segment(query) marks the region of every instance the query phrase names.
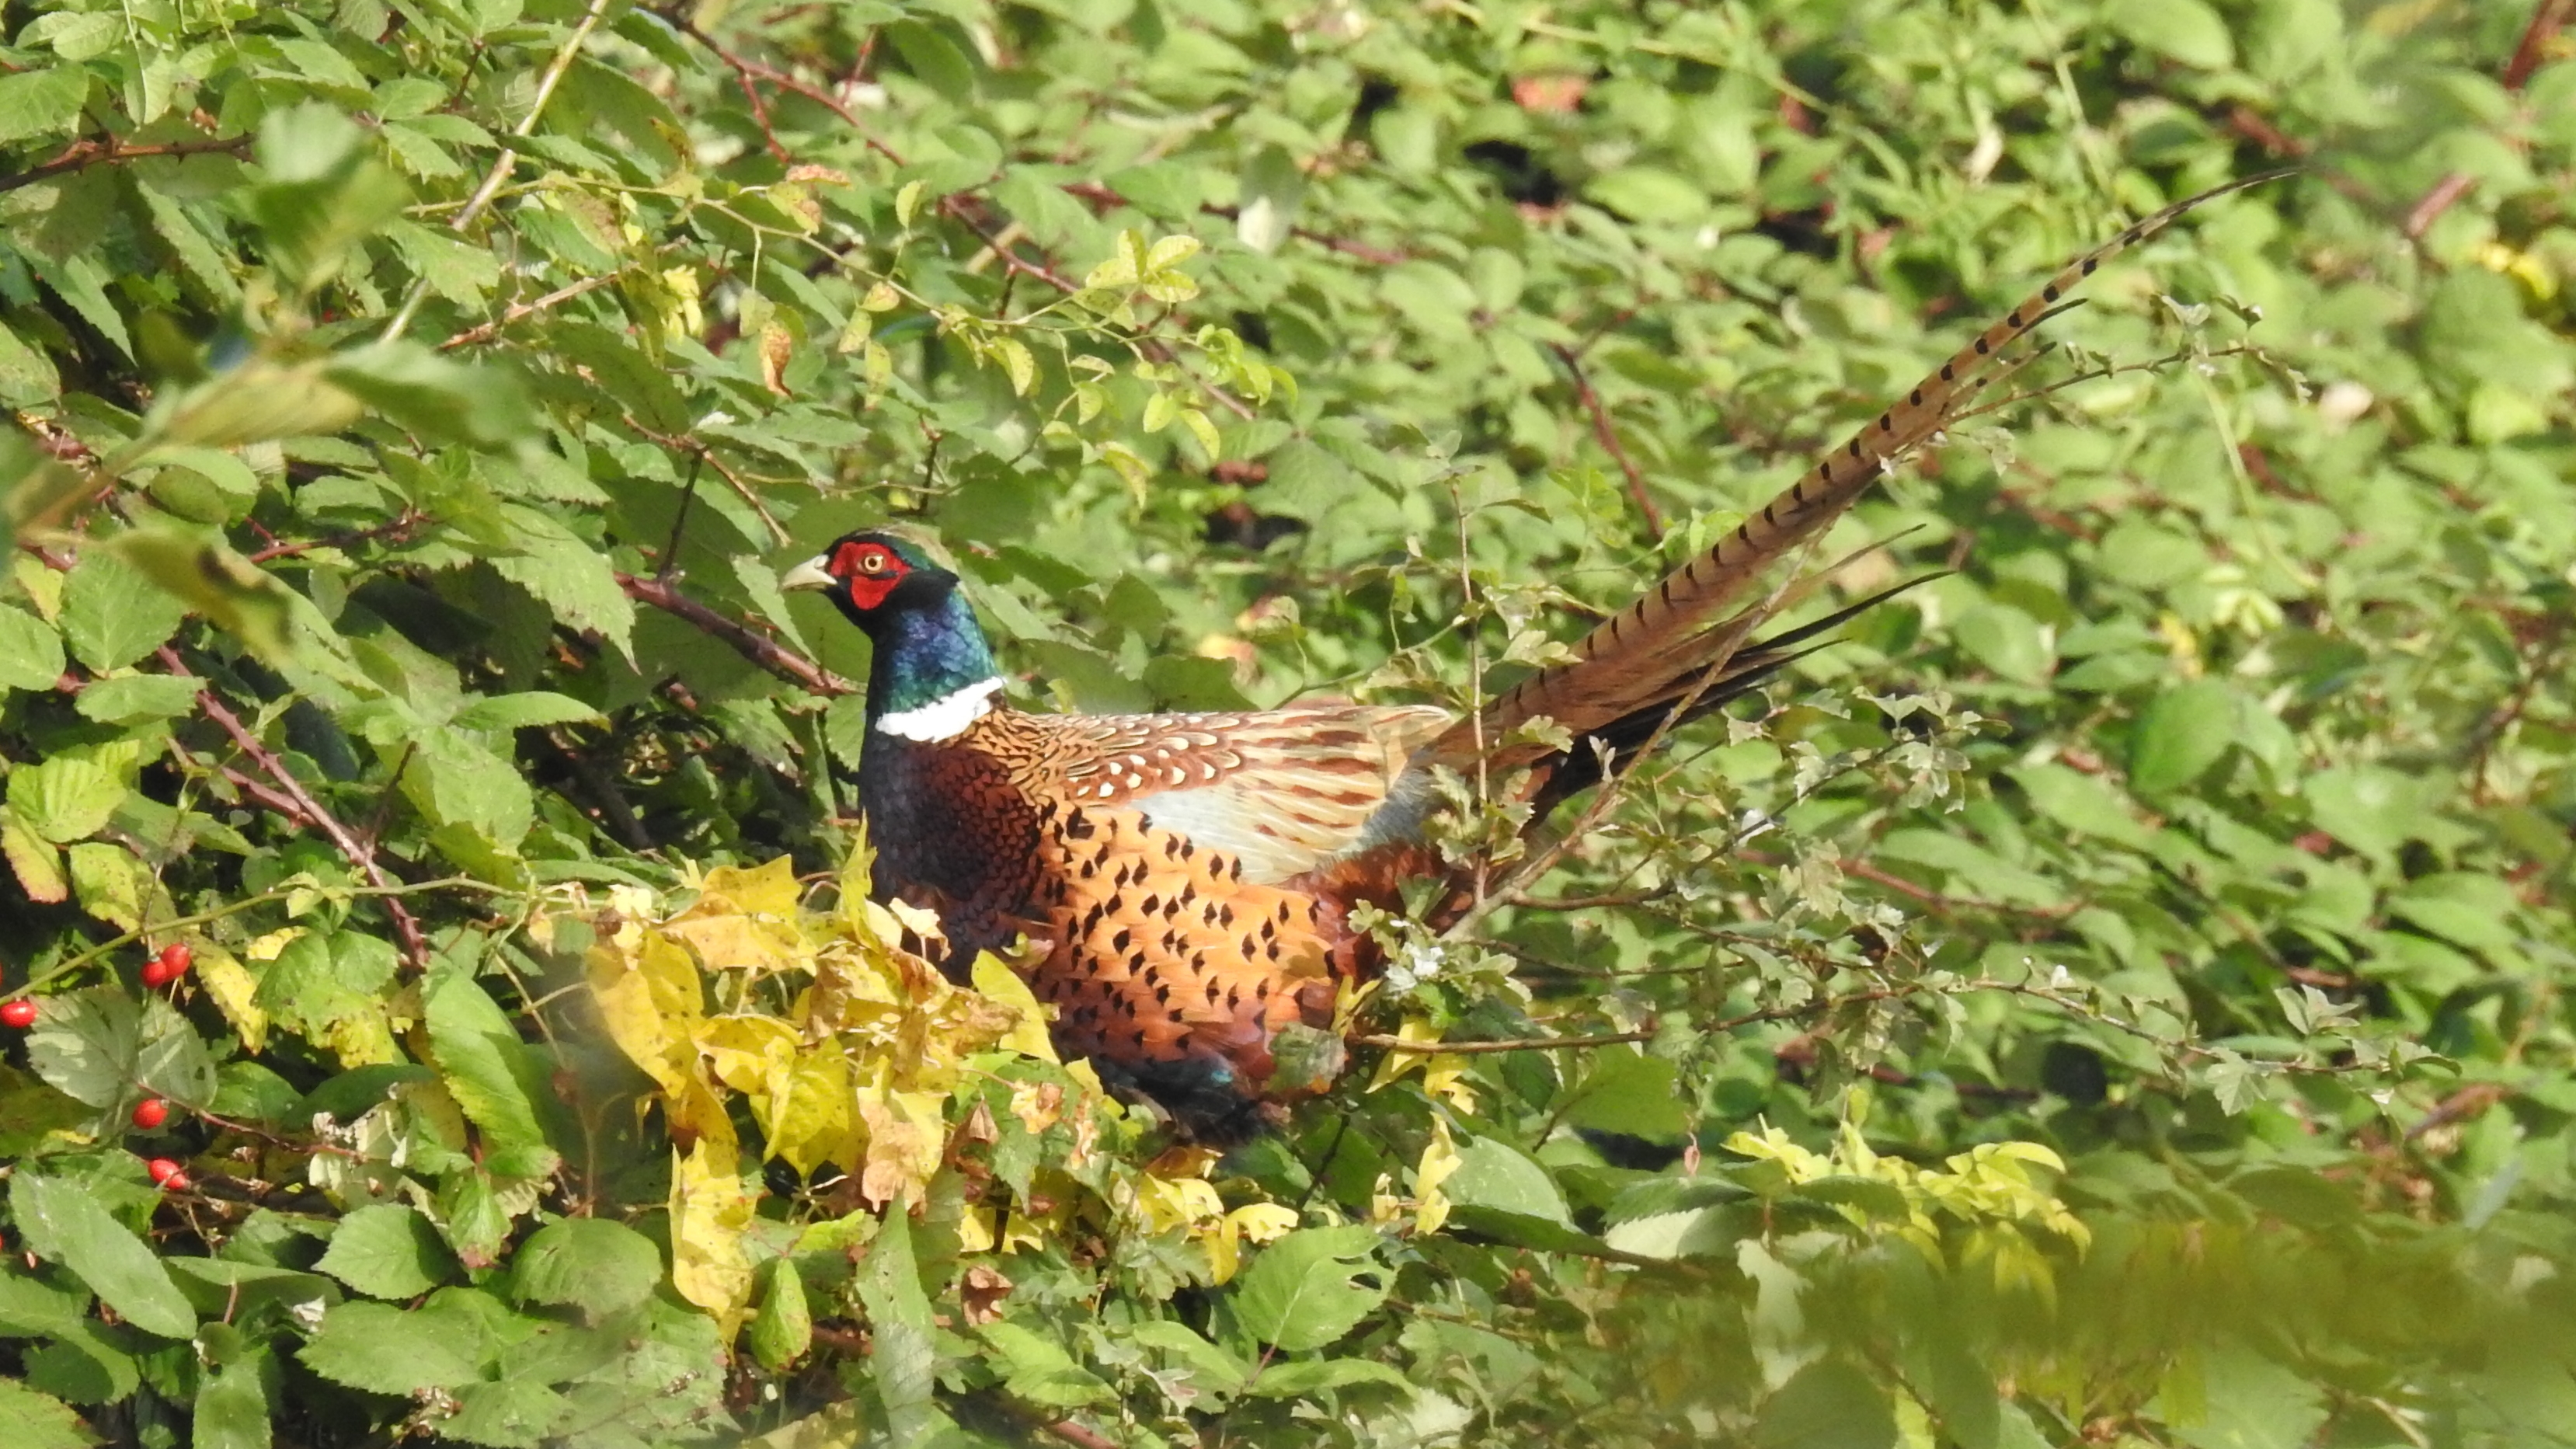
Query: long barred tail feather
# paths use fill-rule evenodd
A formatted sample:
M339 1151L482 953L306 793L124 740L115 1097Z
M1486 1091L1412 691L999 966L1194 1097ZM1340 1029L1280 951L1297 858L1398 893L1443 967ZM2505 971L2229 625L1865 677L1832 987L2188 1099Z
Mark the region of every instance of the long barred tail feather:
M1479 721L1462 721L1424 751L1433 760L1462 760L1474 754L1473 740L1498 740L1515 725L1544 715L1582 736L1626 732L1619 722L1645 717L1657 719L1676 701L1742 692L1707 682L1744 678L1723 655L1744 654L1751 669L1765 675L1786 664L1787 637L1737 647L1749 635L1745 613L1719 618L1764 572L1831 526L1883 473L1962 416L1971 400L2001 373L2005 350L2069 305L2068 295L2107 261L2160 233L2181 216L2219 197L2290 174L2274 170L2228 183L2159 210L2072 261L1791 486L1705 552L1689 561L1573 644L1573 658L1532 675L1490 703ZM1506 756L1489 753L1489 763L1513 768L1541 761L1545 747L1531 745ZM1544 780L1537 787L1545 796L1565 793Z

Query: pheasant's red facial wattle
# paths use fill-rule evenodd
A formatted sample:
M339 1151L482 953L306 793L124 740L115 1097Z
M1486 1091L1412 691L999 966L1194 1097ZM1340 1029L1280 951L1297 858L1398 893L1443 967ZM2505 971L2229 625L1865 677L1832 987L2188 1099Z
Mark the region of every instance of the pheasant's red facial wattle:
M853 542L842 545L832 557L828 571L846 584L853 604L863 611L876 609L909 572L909 566L890 548L875 542Z

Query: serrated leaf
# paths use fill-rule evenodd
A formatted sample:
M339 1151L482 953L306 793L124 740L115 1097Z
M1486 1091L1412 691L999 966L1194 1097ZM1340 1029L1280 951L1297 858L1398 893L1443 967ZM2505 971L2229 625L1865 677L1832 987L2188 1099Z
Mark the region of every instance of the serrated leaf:
M26 70L0 77L0 143L14 143L45 136L68 133L77 126L92 78L87 69L77 65L62 65Z
M546 1140L533 1103L546 1084L508 1016L466 971L448 970L435 973L423 992L431 1058L464 1113L488 1137L483 1165L497 1176L535 1178L551 1174L559 1159Z
M0 604L0 693L9 690L50 690L63 673L66 662L61 639L50 625L18 608Z
M195 1333L198 1318L149 1245L111 1214L85 1185L23 1170L10 1186L12 1217L31 1251L61 1264L135 1328L166 1338L187 1339Z
M79 695L75 707L84 718L108 724L125 725L189 716L196 711L198 694L205 682L191 675L130 675L91 682Z
M488 731L498 731L569 723L604 724L608 722L594 707L565 695L542 690L481 698L458 712L451 721L460 728Z
M196 612L270 661L284 662L291 653L290 625L296 600L287 586L215 538L197 536L172 527L134 529L117 536L110 546L162 591L165 605L178 604ZM159 617L146 612L144 633Z
M370 1392L407 1397L429 1389L448 1389L474 1381L480 1376L479 1362L457 1335L424 1331L429 1320L385 1304L352 1300L327 1309L317 1330L297 1355L308 1369L334 1382Z
M1246 1385L1246 1392L1263 1398L1301 1399L1328 1390L1367 1384L1409 1390L1412 1384L1392 1366L1362 1359L1322 1359L1278 1363L1265 1368Z
M122 556L121 550L93 548L86 551L65 582L60 624L64 641L85 666L97 673L132 665L171 637L185 617L185 606Z
M28 1037L28 1061L41 1077L66 1095L104 1112L120 1115L145 1095L159 1096L188 1105L209 1103L218 1082L210 1054L188 1021L159 996L138 1000L118 986L97 986L48 998L37 1027Z
M11 1378L0 1378L0 1440L15 1449L84 1449L101 1441L70 1407Z
M128 791L109 769L89 759L60 755L12 771L7 778L6 796L9 813L43 840L64 845L87 837L105 826Z
M1343 1337L1386 1299L1392 1275L1374 1259L1379 1236L1366 1226L1348 1225L1295 1231L1264 1248L1237 1282L1233 1304L1238 1321L1259 1340L1289 1352L1319 1349Z
M336 1225L327 1250L314 1266L361 1293L381 1299L404 1300L423 1295L454 1274L456 1265L430 1223L411 1207L395 1204L377 1204L356 1208Z
M919 1443L940 1417L933 1402L935 1355L930 1303L921 1285L910 1234L908 1206L899 1200L888 1209L883 1226L869 1245L854 1288L867 1313L875 1344L868 1369L887 1416L887 1430L895 1443Z
M643 1303L663 1278L662 1256L650 1240L622 1224L594 1218L566 1218L541 1228L512 1258L512 1292L519 1301L576 1306L595 1321Z

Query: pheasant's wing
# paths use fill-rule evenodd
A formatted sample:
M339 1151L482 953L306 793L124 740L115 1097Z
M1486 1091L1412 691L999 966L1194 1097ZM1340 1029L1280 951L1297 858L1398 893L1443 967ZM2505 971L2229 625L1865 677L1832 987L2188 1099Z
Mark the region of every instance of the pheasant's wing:
M1031 793L1077 805L1134 807L1153 825L1240 859L1246 879L1268 882L1289 880L1370 843L1369 822L1388 801L1415 750L1449 726L1454 716L1436 707L1373 707L1323 704L1247 713L1029 717L1049 742Z

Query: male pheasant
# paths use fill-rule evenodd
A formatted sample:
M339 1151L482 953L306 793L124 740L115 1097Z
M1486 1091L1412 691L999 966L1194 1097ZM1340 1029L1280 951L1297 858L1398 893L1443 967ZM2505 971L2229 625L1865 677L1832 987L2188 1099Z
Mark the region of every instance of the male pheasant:
M1541 806L1592 783L1669 727L1716 708L1784 665L1801 643L1876 600L1785 635L1749 641L1778 594L1723 616L1765 569L1825 530L1898 459L1954 420L2016 342L2103 262L2206 200L2267 178L2256 176L2164 209L2073 262L1733 532L1574 643L1570 660L1533 673L1469 720L1438 708L1317 703L1259 712L1100 716L1024 714L1001 699L1005 682L954 575L910 541L878 530L848 534L783 578L785 588L820 590L873 641L859 797L876 848L873 893L935 911L950 942L952 975L985 950L1013 953L1038 996L1056 1007L1058 1045L1093 1060L1108 1080L1163 1104L1183 1134L1218 1142L1239 1138L1317 1082L1274 1080L1273 1039L1291 1025L1329 1030L1339 990L1376 967L1374 942L1346 924L1354 903L1394 906L1401 883L1444 870L1424 834L1439 768L1510 779ZM1541 715L1572 732L1571 744L1487 746Z

